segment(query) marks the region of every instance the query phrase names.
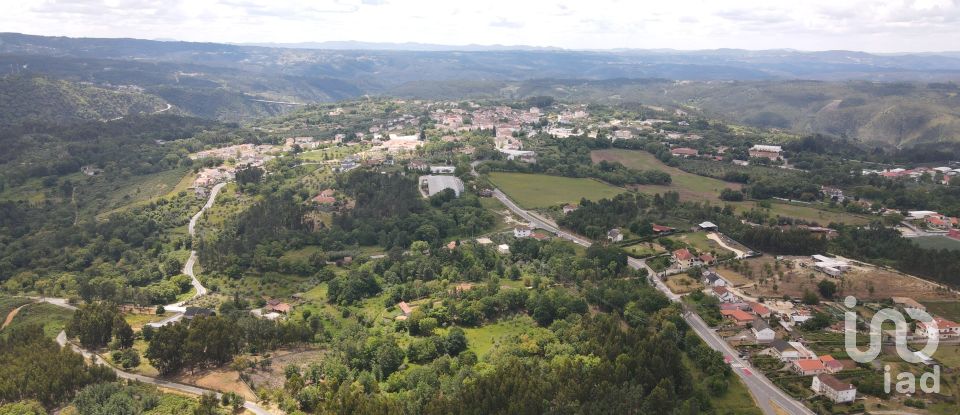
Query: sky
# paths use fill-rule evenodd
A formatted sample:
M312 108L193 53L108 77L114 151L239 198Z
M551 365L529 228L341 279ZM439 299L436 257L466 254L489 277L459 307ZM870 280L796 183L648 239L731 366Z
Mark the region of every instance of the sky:
M230 43L290 43L336 41L411 42L449 45L517 45L558 47L570 49L663 48L691 50L725 48L760 49L834 50L839 49L873 52L919 52L960 50L960 0L656 0L554 0L323 0L4 0L0 21L0 31L76 37L123 37Z

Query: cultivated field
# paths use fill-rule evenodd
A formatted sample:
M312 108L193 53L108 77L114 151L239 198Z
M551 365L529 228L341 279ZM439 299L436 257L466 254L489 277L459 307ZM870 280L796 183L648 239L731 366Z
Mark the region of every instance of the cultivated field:
M536 174L493 172L490 176L490 180L513 200L524 208L544 208L561 204L578 202L583 198L594 200L605 198L610 198L627 190L595 180L586 178L573 178Z

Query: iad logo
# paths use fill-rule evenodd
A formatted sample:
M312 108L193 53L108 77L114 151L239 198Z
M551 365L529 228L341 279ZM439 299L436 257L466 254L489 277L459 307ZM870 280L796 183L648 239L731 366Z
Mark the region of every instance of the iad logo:
M935 319L929 314L919 309L909 308L905 310L911 319L921 322L926 330L921 331L921 335L927 339L921 351L915 352L908 347L909 325L902 313L894 309L886 308L876 313L871 320L869 328L869 344L866 351L861 351L856 342L857 332L857 314L853 311L845 311L845 349L852 359L861 363L870 363L877 359L882 349L882 326L885 321L892 321L895 325L895 334L894 339L897 353L902 360L911 363L920 363L934 354L937 349L939 340L939 331ZM935 365L934 372L922 374L920 378L920 389L927 393L939 393L940 367ZM916 376L910 372L901 372L896 375L896 392L901 393L916 393ZM884 388L886 393L891 393L891 373L889 365L884 366ZM853 309L857 304L856 298L848 295L843 302L848 309Z

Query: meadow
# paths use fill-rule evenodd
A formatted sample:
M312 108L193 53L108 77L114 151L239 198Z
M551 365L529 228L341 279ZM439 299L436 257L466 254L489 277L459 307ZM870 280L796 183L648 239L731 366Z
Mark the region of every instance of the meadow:
M598 200L604 198L610 198L626 191L625 189L613 186L593 179L583 178L574 178L537 174L494 172L490 174L490 180L513 200L524 208L544 208L569 203L577 203L583 198L591 200Z
M960 250L960 240L955 239L943 236L926 236L922 237L918 237L910 239L917 245L926 249L937 249Z
M620 162L627 167L637 169L655 169L670 173L673 182L668 186L654 185L634 186L638 191L651 194L672 191L679 193L681 200L696 201L708 201L712 203L732 205L738 213L757 207L754 201L735 202L724 202L719 199L719 194L724 188L739 189L743 187L740 183L727 182L709 177L696 175L665 164L650 153L640 150L606 149L591 152L591 158L595 163L603 160ZM833 222L852 224L864 224L870 221L865 217L839 211L821 209L812 205L808 206L774 201L770 201L769 215L795 218L816 222L823 226Z

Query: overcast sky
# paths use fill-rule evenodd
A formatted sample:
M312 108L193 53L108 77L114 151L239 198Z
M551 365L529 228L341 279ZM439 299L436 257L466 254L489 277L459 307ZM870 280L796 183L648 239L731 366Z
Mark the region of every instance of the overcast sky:
M452 45L479 44L550 46L574 49L641 48L708 49L718 48L827 50L842 49L876 52L907 52L960 50L960 0L741 0L579 0L542 1L538 0L318 0L4 0L0 21L0 31L79 37L123 37L240 43L283 43L331 41L414 42Z

